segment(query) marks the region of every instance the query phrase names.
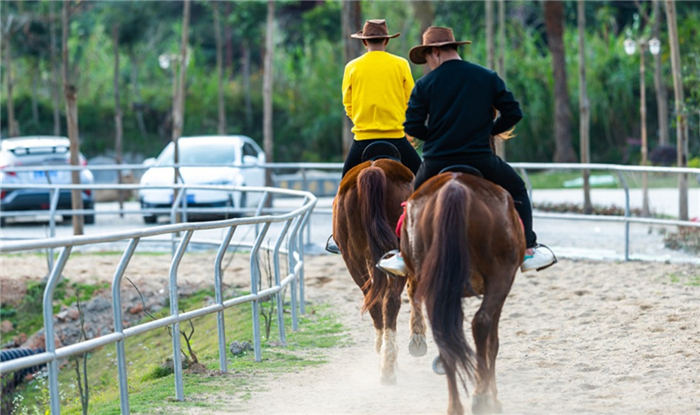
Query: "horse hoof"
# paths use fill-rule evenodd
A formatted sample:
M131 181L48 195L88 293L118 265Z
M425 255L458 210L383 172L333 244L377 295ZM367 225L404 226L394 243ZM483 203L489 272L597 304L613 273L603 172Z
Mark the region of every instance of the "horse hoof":
M380 380L381 384L386 385L395 385L397 384L397 380L395 375L391 375L393 376L382 376Z
M439 356L437 356L433 361L432 366L433 372L439 375L445 375L445 369L443 365L443 363Z
M427 352L427 346L426 337L423 335L414 334L411 338L409 345L409 351L412 356L416 357L420 357L424 356Z
M484 394L474 394L472 401L472 413L475 415L487 414L502 413L502 408L500 402L492 399L490 394L486 393Z

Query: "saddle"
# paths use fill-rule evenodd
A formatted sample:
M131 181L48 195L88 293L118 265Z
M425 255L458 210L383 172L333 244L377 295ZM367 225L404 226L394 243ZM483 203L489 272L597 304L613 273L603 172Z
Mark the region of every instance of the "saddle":
M384 158L390 159L401 163L401 155L398 149L392 144L386 141L376 141L366 147L363 152L361 158L361 162L372 161Z
M438 173L440 174L448 172L457 172L461 173L470 174L482 178L484 178L483 174L476 168L465 164L458 165L452 165L444 168Z

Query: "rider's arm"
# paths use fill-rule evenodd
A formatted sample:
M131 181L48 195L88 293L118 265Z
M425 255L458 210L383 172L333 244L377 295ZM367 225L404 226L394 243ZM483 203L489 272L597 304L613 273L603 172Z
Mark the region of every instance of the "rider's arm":
M518 102L507 88L503 80L494 73L495 80L494 78L495 97L493 106L501 113L495 121L491 131L491 135L497 135L510 129L522 119L523 115Z
M351 74L346 65L342 82L342 89L343 103L347 115L351 120L353 116L352 109L352 91Z
M420 90L419 84L413 88L406 113L406 120L404 124L404 130L407 135L424 141L427 137L427 131L426 120L428 116L428 106Z

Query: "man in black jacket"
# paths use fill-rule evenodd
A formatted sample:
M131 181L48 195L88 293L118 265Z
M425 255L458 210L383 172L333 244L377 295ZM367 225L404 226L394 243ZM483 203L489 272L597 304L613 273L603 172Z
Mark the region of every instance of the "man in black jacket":
M416 175L413 189L418 189L422 184L448 166L466 164L478 169L485 178L499 185L509 192L515 201L515 206L524 226L526 241L526 256L521 267L521 271L540 270L555 264L556 259L551 251L543 245L538 245L532 227L532 208L524 182L511 166L491 151L490 138L512 129L523 117L519 104L496 72L461 59L456 48L471 41L455 41L451 28L439 27L429 27L423 35L423 44L410 49L409 58L415 64L428 64L432 71L416 82L409 101L404 127L407 135L423 141L423 161ZM380 268L397 275L405 275L403 260L399 254L379 261ZM501 114L494 120L493 113L494 107Z

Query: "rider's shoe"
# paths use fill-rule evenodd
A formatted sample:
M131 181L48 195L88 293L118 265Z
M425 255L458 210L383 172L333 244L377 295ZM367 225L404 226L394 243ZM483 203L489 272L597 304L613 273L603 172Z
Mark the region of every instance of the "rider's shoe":
M557 263L557 259L551 249L544 245L539 244L532 248L534 254L530 255L526 255L521 267L521 271L524 273L533 270L539 271L549 267Z
M330 253L336 254L340 254L340 251L333 237L333 235L330 235L327 241L325 249L327 251Z
M406 274L406 266L402 256L398 250L393 250L386 253L379 261L376 265L379 269L391 275L396 276L404 277Z

